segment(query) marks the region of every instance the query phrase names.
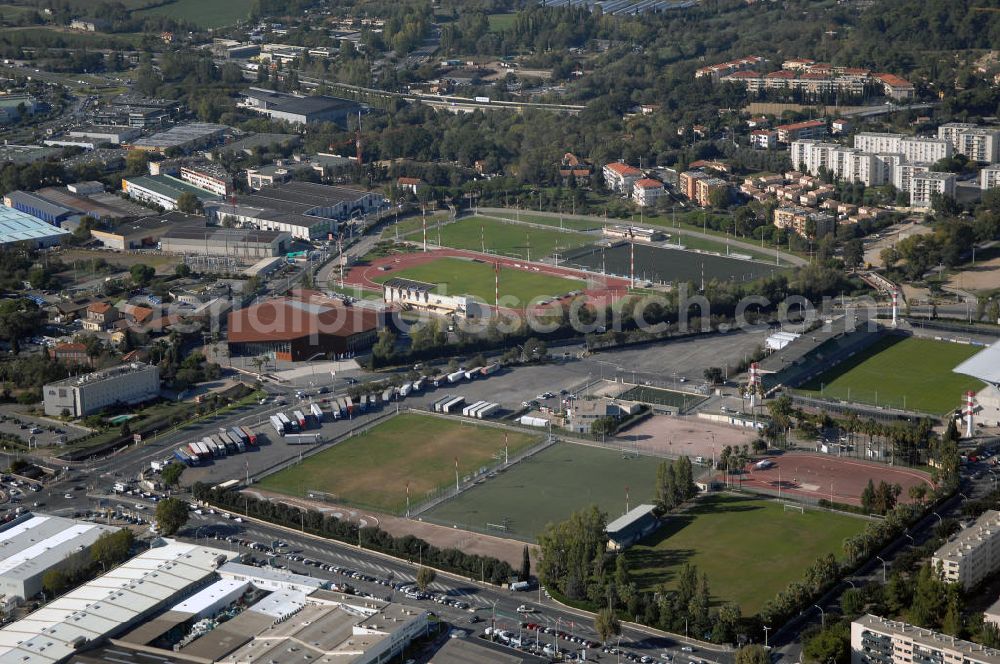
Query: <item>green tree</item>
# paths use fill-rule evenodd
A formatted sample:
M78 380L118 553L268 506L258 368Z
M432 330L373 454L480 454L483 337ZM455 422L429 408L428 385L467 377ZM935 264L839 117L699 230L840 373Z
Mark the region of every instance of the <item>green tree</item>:
M131 150L126 154L125 165L125 170L124 174L127 176L134 176L143 175L148 172L149 155L145 151L139 150Z
M850 628L848 622L839 622L822 630L805 642L803 650L804 661L813 664L848 664L850 660Z
M383 360L389 359L395 354L396 336L388 327L383 327L378 334L378 338L372 349L373 356Z
M42 578L42 587L46 594L51 598L59 594L69 586L69 577L65 571L58 569L53 569L46 572Z
M769 664L770 660L770 656L767 650L761 644L752 644L740 648L736 653L735 660L735 664Z
M199 198L191 192L184 192L178 196L176 203L177 210L189 214L194 214L201 211L202 204Z
M843 248L843 259L846 267L853 269L861 266L864 258L864 246L860 239L855 238L844 243Z
M179 482L181 476L185 469L185 465L178 463L171 463L161 471L161 478L164 484L168 486L176 486Z
M175 271L176 276L183 278L189 277L192 272L191 267L184 263L181 263L176 266Z
M613 637L621 633L621 625L615 613L610 609L606 608L602 608L596 615L594 619L594 628L602 642L607 643Z
M112 533L102 533L92 546L90 552L91 560L96 564L102 565L102 570L106 570L128 559L134 542L134 536L131 530L122 529Z
M861 589L851 588L844 591L841 597L841 606L843 614L847 617L853 618L864 612L866 603L864 594Z
M187 503L171 496L160 501L157 505L155 514L159 532L165 536L169 536L174 534L180 530L188 521L188 508Z
M148 284L155 274L155 269L149 265L138 263L130 267L129 273L133 282L134 283L139 286L144 286Z
M436 577L436 572L431 568L421 566L418 571L416 579L416 582L419 588L423 591L427 589L432 584Z
M12 352L17 353L20 349L20 341L24 338L31 335L44 323L45 315L34 302L26 299L9 299L0 301L0 338L6 340L10 345Z
M525 582L531 579L531 569L530 554L528 545L525 545L523 549L522 562L519 574L519 581Z

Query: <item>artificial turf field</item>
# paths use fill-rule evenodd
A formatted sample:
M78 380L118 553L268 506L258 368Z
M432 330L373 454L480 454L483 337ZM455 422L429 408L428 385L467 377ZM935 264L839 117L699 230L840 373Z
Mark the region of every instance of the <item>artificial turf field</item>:
M804 385L799 389L827 397L882 406L907 409L939 416L960 406L966 391L980 389L982 383L974 378L952 372L953 368L979 351L980 347L921 338L888 335L864 351L834 367Z
M493 264L465 259L445 257L422 264L389 272L376 278L380 283L393 278L404 278L438 285L434 292L450 295L467 294L489 304L495 303L495 269ZM554 297L585 288L584 281L519 269L502 268L500 275L500 297L514 297L519 306L524 306L537 297ZM506 306L515 306L509 300Z
M594 504L607 513L609 522L624 513L627 486L632 507L653 500L657 468L662 459L635 455L623 458L622 452L568 443L556 443L516 465L426 512L422 516L431 522L531 541L550 523L564 520L573 512ZM508 519L509 530L505 533L489 528L485 524L501 524Z
M438 243L440 230L440 246L489 253L504 256L537 261L557 252L561 252L593 242L594 237L577 232L532 227L485 217L469 217L442 226L438 229L428 229L428 242ZM411 241L420 241L422 234L418 231L409 235L407 239Z
M669 516L660 530L626 552L631 577L641 589L652 590L663 583L672 588L685 564L695 565L700 573L707 574L714 601L739 603L745 615L755 615L768 600L793 581L801 579L805 569L823 555L830 553L841 558L843 540L863 530L867 523L863 518L805 508L804 513L784 510L782 503L726 494L717 494L700 500L684 513Z
M257 483L261 488L296 496L305 496L311 491L322 491L340 502L396 514L405 512L407 482L410 488L412 508L440 489L454 484L456 455L460 475L465 477L493 463L495 455L503 452L506 437L510 455L540 441L540 436L427 415L401 414L381 423L362 433L307 458L303 462L266 477Z
M690 408L706 400L706 396L646 386L636 386L619 395L618 398L629 401L635 401L644 403L671 406L684 409Z

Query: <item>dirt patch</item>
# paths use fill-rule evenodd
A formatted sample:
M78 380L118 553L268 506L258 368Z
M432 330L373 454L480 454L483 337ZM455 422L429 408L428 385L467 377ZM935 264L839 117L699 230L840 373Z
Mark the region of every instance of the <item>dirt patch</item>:
M626 446L633 447L638 451L658 455L701 457L708 459L718 455L725 446L750 444L756 437L751 430L727 426L695 417L680 417L656 415L631 428L622 437Z

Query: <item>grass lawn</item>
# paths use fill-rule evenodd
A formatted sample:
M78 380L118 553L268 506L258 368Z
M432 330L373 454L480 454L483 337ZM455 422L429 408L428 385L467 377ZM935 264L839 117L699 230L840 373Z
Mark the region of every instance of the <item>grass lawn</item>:
M595 238L578 232L534 228L484 217L470 217L432 229L428 226L428 242L438 243L439 236L441 246L476 251L481 251L515 258L539 260L557 251L563 251L590 243ZM419 225L407 238L411 241L420 241L422 237Z
M423 515L426 519L445 525L457 525L467 529L502 534L495 529L487 528L486 524L501 524L508 518L508 535L531 541L550 523L565 520L572 512L593 504L608 513L609 522L624 513L626 489L630 492L631 507L652 500L657 468L662 459L642 456L623 458L621 452L567 443L558 443L454 498L439 505Z
M803 513L784 510L781 503L731 495L715 495L699 501L686 513L668 517L666 524L655 534L628 550L627 555L631 576L642 590L652 590L663 582L671 588L685 564L692 564L707 576L714 600L738 602L746 616L756 614L766 602L792 581L800 579L805 569L821 556L831 552L841 557L843 540L861 531L867 523L861 518L809 509Z
M232 25L248 17L250 4L243 0L212 0L208 2L201 0L175 0L175 2L149 9L133 12L137 17L163 15L169 16L179 20L185 20L196 24L203 28L217 28Z
M491 32L501 32L504 30L510 29L513 25L516 17L516 13L506 13L504 14L494 14L488 15L489 28Z
M951 372L953 368L979 351L980 347L913 337L902 337L889 335L865 351L836 366L800 388L828 397L883 406L902 408L938 415L960 406L966 391L980 389L981 382L971 377Z
M490 304L495 303L495 270L492 264L457 258L441 258L421 265L399 270L393 270L376 278L380 283L393 278L405 278L439 285L435 292L452 295L468 294ZM552 297L562 295L574 290L582 289L585 285L583 281L517 269L502 269L500 277L500 297L514 297L521 307L537 297Z
M560 221L559 217L549 216L535 213L525 212L508 211L501 213L489 213L493 216L502 217L512 220L573 230L583 231L600 230L604 224L598 220L593 220L574 218L567 216Z
M410 488L411 506L415 506L443 487L451 486L455 480L454 460L457 455L459 471L463 478L493 463L493 455L503 451L506 437L512 454L539 441L540 436L427 415L401 414L381 423L364 433L337 444L306 459L301 463L264 478L258 483L262 488L290 495L304 496L311 490L323 491L346 503L397 514L405 512L407 482Z

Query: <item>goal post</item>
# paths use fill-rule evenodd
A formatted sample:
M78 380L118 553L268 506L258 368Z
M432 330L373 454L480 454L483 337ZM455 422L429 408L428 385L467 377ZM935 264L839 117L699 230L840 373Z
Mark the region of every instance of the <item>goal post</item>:
M787 503L783 503L783 512L797 512L804 515L804 506L795 504Z

